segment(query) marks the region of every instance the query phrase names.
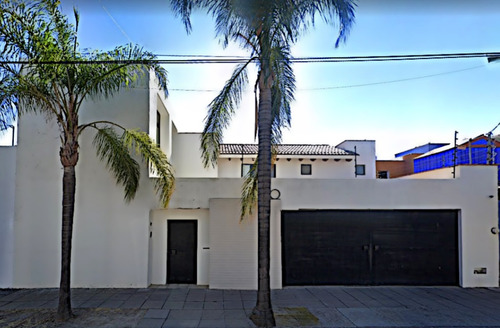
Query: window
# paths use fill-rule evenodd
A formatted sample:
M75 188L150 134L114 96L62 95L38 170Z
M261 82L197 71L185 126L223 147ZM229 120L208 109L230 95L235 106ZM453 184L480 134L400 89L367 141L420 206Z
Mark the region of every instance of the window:
M252 164L241 164L241 177L245 177L250 170L252 166Z
M356 165L355 168L355 172L356 176L361 175L365 175L365 165Z
M245 177L248 172L249 172L252 166L252 164L242 164L241 167L241 177ZM271 173L271 177L274 178L276 177L276 164L272 164Z
M160 146L161 138L161 115L158 110L157 112L156 119L156 143L159 147Z
M378 174L378 178L381 179L388 179L389 177L389 171L379 171Z
M312 165L310 164L301 164L301 175L311 175L312 173Z

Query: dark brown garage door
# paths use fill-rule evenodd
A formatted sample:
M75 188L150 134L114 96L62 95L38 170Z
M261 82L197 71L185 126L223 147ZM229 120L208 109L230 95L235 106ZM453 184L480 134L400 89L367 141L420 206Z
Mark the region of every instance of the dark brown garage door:
M453 210L379 210L371 211L349 210L324 210L320 211L282 211L282 253L283 285L454 285L458 285L458 212Z

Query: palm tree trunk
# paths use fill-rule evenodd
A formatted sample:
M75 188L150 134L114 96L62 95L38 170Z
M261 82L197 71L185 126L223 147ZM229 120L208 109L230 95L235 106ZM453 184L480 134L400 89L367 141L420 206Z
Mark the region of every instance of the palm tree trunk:
M57 313L58 320L66 320L73 316L71 305L71 291L70 287L71 267L71 256L72 242L73 224L75 197L76 178L75 173L75 166L64 166L63 183L62 222L62 243L61 266L61 272L59 294L59 301Z
M275 327L275 322L271 303L270 286L270 202L271 178L271 125L272 121L271 108L271 90L268 81L260 81L260 88L258 126L259 142L258 157L259 161L257 169L258 177L258 286L257 301L250 317L253 322L259 327ZM263 75L260 79L264 80Z

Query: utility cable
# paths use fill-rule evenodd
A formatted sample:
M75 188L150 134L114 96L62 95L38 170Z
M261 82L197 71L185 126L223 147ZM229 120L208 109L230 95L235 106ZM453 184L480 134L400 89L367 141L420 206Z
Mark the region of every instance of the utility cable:
M325 57L291 57L291 63L315 63L366 62L397 61L431 60L454 59L481 58L485 58L489 59L500 58L500 52L488 52L484 53L460 53L438 54L402 55L366 56ZM1 64L33 64L37 65L52 64L76 64L80 65L85 64L234 64L245 63L251 60L256 61L259 59L255 57L251 58L245 57L212 57L194 58L183 56L187 59L162 59L140 60L74 60L54 61L4 60L0 61Z

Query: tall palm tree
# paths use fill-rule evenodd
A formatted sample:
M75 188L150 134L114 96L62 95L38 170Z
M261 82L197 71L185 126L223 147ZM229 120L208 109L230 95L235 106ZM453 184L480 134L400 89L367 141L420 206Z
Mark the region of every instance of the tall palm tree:
M257 174L258 188L258 293L256 305L250 318L259 326L275 326L270 297L269 267L270 257L270 193L272 144L280 141L282 128L290 125L290 105L295 89L295 79L291 65L291 57L290 48L306 30L314 25L315 17L319 16L327 23L338 22L339 33L335 46L345 40L354 20L354 0L171 0L172 9L182 18L188 32L191 30L190 15L193 9L205 10L215 18L216 33L225 47L232 40L251 52L251 57L246 63L238 65L219 94L210 104L201 141L205 165L215 164L219 154L219 145L222 141L223 133L240 101L242 91L248 82L247 67L254 62L259 70L255 86L258 91L258 99L256 109L259 148ZM244 187L244 192L248 192L248 184Z
M3 0L0 9L0 75L2 79L0 89L0 111L19 110L20 114L29 113L43 114L46 118L56 121L60 132L60 161L63 167L62 236L61 274L57 318L65 320L72 316L70 290L70 270L76 183L75 168L79 159L79 138L84 130L95 130L94 144L99 158L104 161L117 180L124 188L126 201L130 201L137 191L140 173L140 165L134 158L134 153L140 154L144 160L149 162L158 174L155 187L162 202L166 207L173 189L174 179L167 157L145 132L130 130L110 121L79 122L81 106L84 100L112 96L138 79L152 72L156 75L162 88L166 91L166 71L151 62L154 56L133 45L122 46L108 52L94 52L84 55L78 51L77 34L79 17L76 9L74 25L61 13L58 0L25 1L21 0Z

